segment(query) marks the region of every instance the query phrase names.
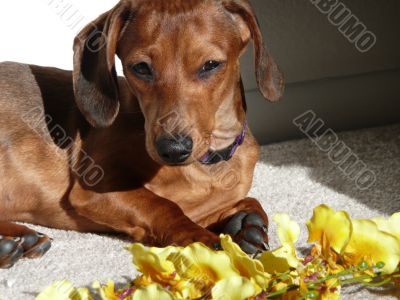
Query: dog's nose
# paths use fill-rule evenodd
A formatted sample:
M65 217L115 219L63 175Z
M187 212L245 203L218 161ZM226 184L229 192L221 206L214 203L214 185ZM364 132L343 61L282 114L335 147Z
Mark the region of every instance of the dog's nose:
M159 138L156 142L157 151L163 161L167 163L174 164L182 163L188 159L192 152L193 146L193 140L188 136L183 137L179 136L172 137L164 136Z

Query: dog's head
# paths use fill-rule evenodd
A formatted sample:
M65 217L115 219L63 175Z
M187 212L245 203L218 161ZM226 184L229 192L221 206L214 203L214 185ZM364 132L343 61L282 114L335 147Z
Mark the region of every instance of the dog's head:
M264 45L260 29L255 15L248 0L122 0L118 5L85 27L74 40L74 87L77 104L88 121L95 127L106 127L112 124L118 114L119 108L119 94L114 62L116 53L122 62L126 79L131 90L137 98L145 117L146 145L149 154L156 162L169 164L190 163L198 159L211 148L215 149L228 146L242 130L244 114L239 64L239 59L251 39L254 41L256 78L259 88L264 97L271 101L276 101L282 96L284 85L281 73Z

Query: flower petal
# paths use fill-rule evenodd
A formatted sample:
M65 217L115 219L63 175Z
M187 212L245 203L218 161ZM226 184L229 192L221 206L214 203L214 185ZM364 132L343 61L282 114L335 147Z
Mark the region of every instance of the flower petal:
M280 247L273 251L269 251L262 253L261 257L259 258L263 265L265 271L271 274L277 272L282 273L287 271L291 268L296 268L300 262L295 253L293 253L293 248L287 245Z
M394 214L388 219L382 217L373 219L371 220L378 225L379 230L389 233L393 235L400 241L400 212Z
M276 223L277 223L278 227L277 231L279 239L282 245L294 245L297 241L299 237L300 233L300 228L298 224L289 217L289 215L285 214L275 214L273 218Z
M367 220L353 220L353 232L350 240L347 246L345 247L343 256L346 262L356 265L365 260L371 263L385 262L385 265L382 271L389 274L395 271L400 261L400 242L392 235L379 230L377 226L373 221Z
M261 254L260 260L264 266L264 270L269 273L280 272L284 272L292 268L296 268L300 262L297 255L294 243L298 240L300 233L300 228L298 224L290 219L290 217L286 214L276 214L273 218L277 224L278 228L277 227L278 236L282 244L282 246L273 251L268 251Z
M176 299L171 293L157 284L151 284L151 285L137 289L131 297L132 300L156 300L154 299L161 300L172 300Z
M173 279L171 276L175 271L175 267L171 262L166 259L173 251L179 251L173 247L168 247L164 249L158 248L145 248L142 244L136 243L127 247L127 250L131 252L132 256L132 260L137 269L145 275L149 277L156 282L162 283L164 282L168 282Z
M109 280L107 284L108 285L102 285L97 281L93 283L93 288L95 288L99 293L102 300L119 300L119 298L115 290L115 284L113 281Z
M174 263L176 269L178 274L181 278L188 278L192 280L196 278L207 278L213 282L217 282L221 279L232 276L237 276L238 272L234 267L227 253L213 250L201 243L193 243L178 253L169 256L169 260Z
M336 212L326 205L320 205L314 209L313 216L307 223L309 234L308 242L317 242L324 248L328 247L323 243L327 240L329 247L333 248L338 253L342 253L350 238L352 230L352 224L349 215L343 211Z
M59 281L55 282L47 288L36 297L36 300L55 300L53 299L62 300L91 300L92 298L90 294L88 289L84 288L75 289L72 283L66 280L62 280L64 281Z
M253 283L248 279L243 277L237 276L226 278L220 281L213 287L211 292L212 294L212 299L219 300L240 300L247 299L251 297L255 296L259 293Z
M235 268L239 271L240 275L254 281L258 284L261 289L266 289L269 282L270 276L269 274L265 272L262 264L259 260L253 259L244 252L241 249L236 243L234 243L229 235L221 235L221 245L223 249L229 256Z

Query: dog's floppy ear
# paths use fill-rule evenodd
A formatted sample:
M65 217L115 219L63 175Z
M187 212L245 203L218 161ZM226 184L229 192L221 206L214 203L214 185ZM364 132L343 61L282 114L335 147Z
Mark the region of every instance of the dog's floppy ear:
M74 91L77 105L89 123L95 127L106 127L112 124L116 117L119 111L119 106L117 76L115 69L115 56L117 47L117 43L119 39L126 21L126 15L130 9L126 1L121 1L116 7L100 16L81 30L74 40L74 62L73 79Z
M247 0L223 0L222 3L225 8L233 17L237 24L244 44L247 45L250 39L253 39L255 53L254 53L256 73L256 78L259 89L266 100L273 101L277 101L282 97L284 90L284 79L282 74L264 44L262 34L254 11L249 1Z

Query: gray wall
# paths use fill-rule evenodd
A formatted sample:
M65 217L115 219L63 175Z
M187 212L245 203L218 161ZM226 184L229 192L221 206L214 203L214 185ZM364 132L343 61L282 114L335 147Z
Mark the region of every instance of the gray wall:
M400 121L400 0L346 0L340 1L378 38L375 46L367 52L362 53L342 35L338 28L330 23L327 16L319 11L309 0L253 0L266 43L285 75L287 86L285 97L280 103L270 104L262 100L256 88L251 47L242 59L242 75L245 85L249 110L249 122L260 143L274 142L304 136L292 123L292 119L311 108L326 122L327 126L339 131L388 124Z

